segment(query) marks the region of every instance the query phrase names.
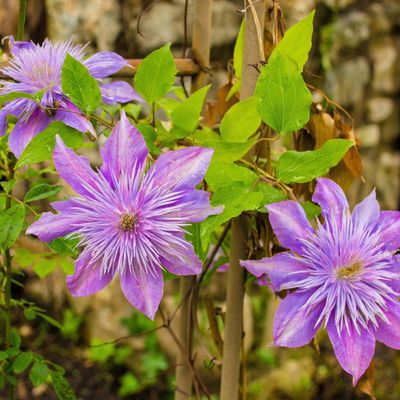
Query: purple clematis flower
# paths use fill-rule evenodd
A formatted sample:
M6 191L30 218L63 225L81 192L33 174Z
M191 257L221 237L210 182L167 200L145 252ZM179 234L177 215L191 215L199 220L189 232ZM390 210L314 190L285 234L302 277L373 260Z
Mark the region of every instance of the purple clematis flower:
M67 52L86 66L93 77L98 78L104 78L117 72L127 64L125 59L113 52L100 52L84 60L85 46L73 45L71 41L52 43L47 39L41 44L35 44L31 42L16 42L10 37L11 49L11 58L10 65L2 69L2 73L14 80L12 81L1 80L0 95L19 92L34 94L43 90L43 95L39 103L27 98L18 98L7 103L0 111L0 136L5 134L7 126L7 115L14 115L18 120L10 135L9 146L12 151L18 158L33 137L48 126L52 121L61 120L66 124L82 132L90 132L94 137L96 134L93 126L74 104L63 93L61 87L61 70ZM141 100L141 98L127 82L118 81L106 84L100 83L103 101L108 104L114 104L118 102L128 102L134 100Z
M374 353L376 340L394 349L400 349L400 305L398 300L400 284L400 259L394 254L400 245L400 211L381 211L374 191L350 212L348 203L342 189L330 179L319 178L313 198L321 207L324 223L317 222L316 231L311 227L301 206L296 201L284 201L267 206L272 227L281 245L291 250L257 261L241 261L242 266L261 280L267 280L274 291L289 290L288 294L281 302L274 318L273 334L275 346L298 347L310 342L322 324L326 328L336 356L343 369L352 375L354 386L368 368Z
M208 216L221 212L221 208L212 208L209 201L209 193L194 188L201 181L207 169L213 153L212 148L192 147L163 153L145 174L148 151L141 135L122 112L120 122L116 125L101 152L104 163L98 173L94 172L85 158L78 156L66 146L58 136L53 156L55 165L60 175L80 196L52 203L58 214L47 212L37 221L30 226L27 233L35 235L47 242L64 235L78 236L84 249L77 261L74 275L66 277L70 292L75 296L84 296L93 294L105 287L118 272L122 290L131 304L150 318L154 317L163 293L163 267L175 275L194 275L201 272L201 264L190 243L184 239L186 225L204 220Z

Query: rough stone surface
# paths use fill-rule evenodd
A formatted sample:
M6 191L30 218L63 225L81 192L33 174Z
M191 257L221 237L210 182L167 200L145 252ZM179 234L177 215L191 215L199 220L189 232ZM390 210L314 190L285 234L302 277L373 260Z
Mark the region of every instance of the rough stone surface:
M98 51L112 50L116 39L121 30L119 19L119 5L117 0L109 0L105 1L101 0L46 0L48 19L48 32L50 37L57 40L66 40L72 37L78 42L91 42L91 47Z
M397 65L399 56L398 51L395 46L395 43L392 37L385 37L370 44L370 52L373 68L372 88L379 93L395 93L399 88L399 78L397 74Z
M334 47L337 48L355 48L359 46L370 38L370 27L371 21L367 13L360 11L355 11L346 15L342 18L338 20L335 33L335 42Z
M367 118L368 116L369 121L377 123L377 122L381 122L385 120L393 113L394 109L394 102L391 98L383 97L377 97L367 100L367 109L368 113Z
M361 149L365 148L377 146L379 144L381 135L380 133L380 129L379 125L375 124L371 124L371 125L362 126L356 129L356 134L360 141Z
M357 57L357 58L346 61L338 65L328 73L327 80L329 91L337 102L344 105L353 105L363 100L367 84L370 80L370 68L367 60L363 57Z

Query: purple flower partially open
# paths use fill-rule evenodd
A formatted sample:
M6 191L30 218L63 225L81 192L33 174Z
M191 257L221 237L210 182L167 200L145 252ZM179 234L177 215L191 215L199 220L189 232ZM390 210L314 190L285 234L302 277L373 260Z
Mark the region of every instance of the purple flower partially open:
M242 261L241 265L258 278L268 282L274 291L289 290L288 294L281 302L274 318L273 335L275 346L298 347L310 342L322 324L326 327L337 358L343 369L352 375L354 385L365 372L374 354L375 339L394 349L400 349L400 307L398 299L400 284L400 259L394 254L400 245L400 211L381 211L374 191L350 212L348 203L342 189L330 179L319 178L313 198L321 207L324 221L314 230L309 223L302 207L296 201L284 201L267 206L272 227L281 245L291 250L257 261Z
M163 282L162 267L176 275L193 275L201 272L201 264L190 243L184 239L186 225L204 220L208 216L221 212L221 208L212 208L209 201L209 193L194 188L204 177L214 150L200 147L191 147L162 154L145 174L148 151L141 135L122 112L120 122L116 125L102 150L103 165L98 173L94 172L85 158L78 156L66 146L58 136L53 156L55 165L60 175L80 196L51 204L58 214L47 212L26 231L47 242L64 235L77 236L84 249L77 261L74 275L66 277L69 289L73 296L84 296L93 294L105 287L118 272L120 276L121 288L132 305L152 319L163 295Z
M2 73L14 80L12 81L1 80L0 95L19 92L34 94L43 90L43 95L39 104L33 100L26 98L18 98L7 103L0 111L0 136L5 134L7 126L7 115L14 115L18 120L10 135L9 145L12 152L19 157L31 139L53 121L61 120L66 124L82 132L91 132L95 137L95 132L93 126L74 104L63 94L61 86L61 71L67 52L85 65L93 77L100 79L111 75L119 71L126 64L126 60L114 52L100 52L84 60L85 46L73 45L71 41L52 43L47 39L41 45L28 42L15 42L11 37L11 58L10 65L2 69ZM128 83L119 81L106 84L100 83L103 101L108 104L113 104L117 102L128 102L134 100L142 100Z

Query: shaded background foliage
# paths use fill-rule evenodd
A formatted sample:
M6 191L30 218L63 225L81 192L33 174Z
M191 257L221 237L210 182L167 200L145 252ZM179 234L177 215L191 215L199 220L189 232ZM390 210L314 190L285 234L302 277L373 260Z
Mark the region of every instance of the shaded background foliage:
M353 204L376 186L383 208L397 208L399 203L400 130L400 3L395 0L372 1L340 0L289 0L281 2L288 27L316 8L314 43L305 75L307 81L322 89L352 114L364 164L364 176L368 177L366 185L357 179L350 190ZM89 298L71 299L66 293L63 271L57 270L41 281L28 273L25 289L30 297L49 309L50 313L62 321L62 334L38 322L21 325L20 334L32 347L65 367L72 385L82 399L96 398L114 399L125 395L133 399L167 398L172 386L174 347L162 330L103 346L103 342L149 330L157 326L132 311L116 284ZM77 42L89 42L93 51L113 50L128 58L140 58L171 40L175 55L189 54L191 11L189 4L187 38L184 32L184 0L161 1L129 0L30 0L28 4L26 38L41 42L45 37L63 40L73 36ZM249 284L248 290L255 294L252 298L246 297L245 312L246 347L249 351L247 369L250 399L309 399L362 398L366 395L350 390L349 379L340 369L323 333L320 342L320 356L310 347L292 350L274 350L264 346L270 341L271 317L275 303L265 288L255 288ZM236 11L242 7L242 0L214 0L212 47L212 97L216 96L216 89L227 82L227 69L242 16ZM400 359L394 351L377 347L375 390L378 398L400 399L400 388L396 382L400 376ZM16 31L18 7L18 1L0 0L0 32L2 36ZM220 274L207 289L217 305L223 306L223 288L224 274ZM20 398L52 398L52 394L43 385L29 394L29 385L18 387ZM204 374L211 390L217 388L216 370L209 356ZM47 251L45 246L26 238L20 238L20 245L38 253ZM165 302L172 310L177 300L170 294ZM207 333L205 311L201 310L201 328ZM214 345L206 338L199 348ZM203 353L199 350L198 365L204 361ZM263 311L266 306L269 311L265 318ZM170 292L175 283L170 281Z

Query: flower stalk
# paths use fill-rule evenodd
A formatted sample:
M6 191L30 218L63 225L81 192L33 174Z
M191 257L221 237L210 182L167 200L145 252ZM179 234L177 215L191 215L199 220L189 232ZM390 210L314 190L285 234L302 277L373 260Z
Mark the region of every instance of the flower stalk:
M17 41L23 41L24 39L25 17L26 19L26 7L27 1L25 0L20 0L19 5L18 24L17 31L17 35L16 37Z

